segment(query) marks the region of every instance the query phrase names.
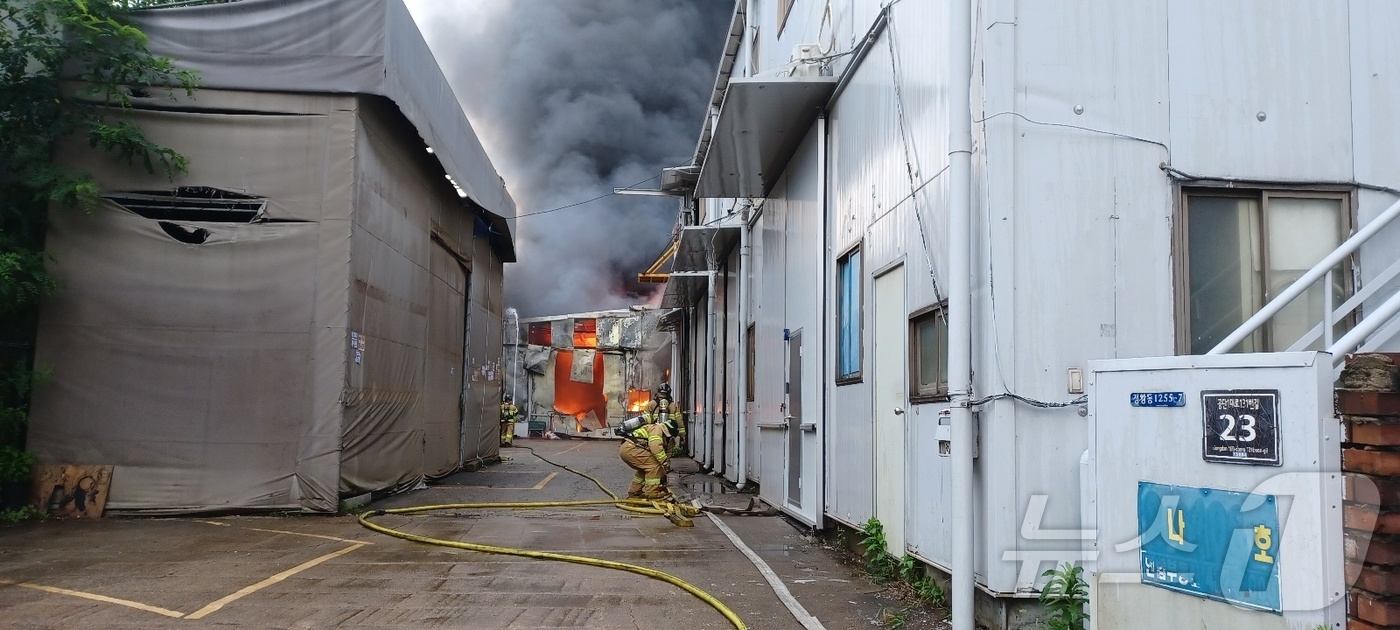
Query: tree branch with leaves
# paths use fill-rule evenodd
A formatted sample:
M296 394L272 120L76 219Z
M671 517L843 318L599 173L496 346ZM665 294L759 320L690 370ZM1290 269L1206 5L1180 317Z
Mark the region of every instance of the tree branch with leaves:
M151 142L125 114L134 108L133 96L164 90L172 96L193 94L199 82L196 73L178 69L172 60L150 53L147 36L135 25L133 3L117 0L0 0L0 383L24 385L0 388L0 416L9 430L0 431L0 444L22 447L29 394L33 382L32 353L39 300L60 290L59 280L48 273L43 245L49 209L92 211L101 201L101 189L90 174L55 161L55 150L66 137L82 137L92 147L124 163L172 178L186 170L186 158L172 149Z

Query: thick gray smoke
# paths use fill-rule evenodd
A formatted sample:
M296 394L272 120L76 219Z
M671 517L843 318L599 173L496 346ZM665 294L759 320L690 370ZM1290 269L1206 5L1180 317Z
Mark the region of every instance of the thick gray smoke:
M410 7L523 215L582 201L658 175L662 167L689 163L713 84L715 70L734 5L726 0L468 0L410 0ZM679 205L670 198L613 196L574 208L518 219L514 224L519 262L506 268L506 302L526 317L615 308L643 302L659 285L638 285L635 277L666 247ZM655 179L642 186L655 189Z

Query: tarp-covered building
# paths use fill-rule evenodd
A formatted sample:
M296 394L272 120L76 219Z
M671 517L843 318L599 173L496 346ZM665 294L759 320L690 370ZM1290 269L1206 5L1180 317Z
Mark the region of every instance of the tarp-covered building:
M203 87L191 98L152 92L128 115L153 140L189 157L189 171L171 180L120 164L76 141L59 157L95 175L109 202L92 214L54 212L47 246L65 290L43 307L36 358L56 376L34 399L29 445L43 462L115 465L108 510L193 511L237 509L335 510L339 498L416 482L497 456L503 265L515 256L508 224L515 207L407 9L400 0L246 0L235 3L142 11L140 21L154 51L200 73Z

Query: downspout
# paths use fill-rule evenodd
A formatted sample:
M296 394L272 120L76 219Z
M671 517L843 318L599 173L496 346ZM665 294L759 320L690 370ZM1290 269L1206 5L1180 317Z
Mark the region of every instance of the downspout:
M955 0L951 6L948 60L950 72L949 96L950 108L948 133L950 192L949 228L949 294L948 298L949 354L949 386L951 410L953 523L951 593L953 630L974 630L974 546L975 522L973 449L974 431L971 403L972 385L971 322L972 295L971 276L971 173L972 139L971 87L972 75L971 0Z
M751 253L751 233L750 216L752 208L751 204L743 209L741 216L740 259L738 278L739 283L738 328L738 341L736 351L743 355L737 363L737 374L735 408L737 416L736 454L737 466L735 481L739 490L745 489L747 482L747 469L748 405L747 388L749 376L748 371L748 328L751 294L749 287L752 274L750 269Z
M833 320L829 298L829 288L832 278L830 274L831 250L830 210L828 192L828 110L824 108L819 115L817 122L818 195L822 219L822 244L819 318L821 322L819 383L821 392L821 423L819 427L821 442L822 463L818 468L818 490L816 498L817 503L814 513L816 529L821 529L824 521L827 461L828 457L827 427L829 427L831 386L825 381L830 366L829 351L830 328Z
M703 415L704 421L704 437L702 469L713 470L713 457L714 453L713 442L713 422L715 415L715 386L716 382L714 361L715 357L715 303L716 277L718 266L717 258L714 254L714 240L712 237L708 255L707 327L705 333L706 354L705 375L705 411Z

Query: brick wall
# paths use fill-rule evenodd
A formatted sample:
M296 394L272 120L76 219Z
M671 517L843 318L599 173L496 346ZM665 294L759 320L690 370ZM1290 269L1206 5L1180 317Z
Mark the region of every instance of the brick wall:
M1400 629L1400 368L1400 354L1370 354L1354 357L1349 361L1336 396L1337 412L1344 420L1343 467L1346 475L1344 515L1347 578L1350 589L1348 603L1348 630Z

